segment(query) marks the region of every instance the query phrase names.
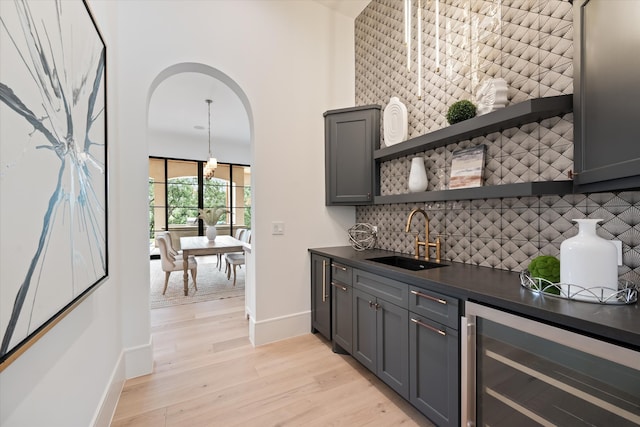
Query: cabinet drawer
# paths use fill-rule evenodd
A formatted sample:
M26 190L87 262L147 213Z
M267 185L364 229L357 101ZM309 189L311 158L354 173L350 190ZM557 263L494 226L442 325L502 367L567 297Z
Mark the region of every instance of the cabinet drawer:
M459 329L459 303L458 299L454 298L435 292L416 287L411 286L409 290L409 310L415 313L426 317L451 328Z
M409 296L408 290L409 286L405 283L363 271L355 269L353 271L353 286L356 288L399 306L407 309Z
M335 281L347 285L352 285L352 271L351 267L346 266L342 264L332 261L331 266L332 281Z

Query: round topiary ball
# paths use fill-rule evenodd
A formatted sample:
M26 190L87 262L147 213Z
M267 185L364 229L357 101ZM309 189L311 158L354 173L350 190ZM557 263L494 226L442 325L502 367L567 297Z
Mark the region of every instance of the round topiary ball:
M457 123L471 118L475 117L477 110L475 105L470 101L466 100L462 100L456 102L450 106L446 116L447 121L451 124Z

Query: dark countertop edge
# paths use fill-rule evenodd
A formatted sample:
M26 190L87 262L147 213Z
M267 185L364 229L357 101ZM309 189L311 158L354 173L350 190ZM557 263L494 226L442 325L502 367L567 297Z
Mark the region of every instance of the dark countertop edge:
M476 302L585 335L638 351L640 351L640 304L622 305L609 305L567 300L535 293L521 287L518 273L475 265L443 261L448 267L415 272L393 267L367 260L374 257L394 255L412 256L389 251L374 249L363 251L357 251L350 246L311 248L309 252L328 257L351 266L419 287L448 295L463 300Z

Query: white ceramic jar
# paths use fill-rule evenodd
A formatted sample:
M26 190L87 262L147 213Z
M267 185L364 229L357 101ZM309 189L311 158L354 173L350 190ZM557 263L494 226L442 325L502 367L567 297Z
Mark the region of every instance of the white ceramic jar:
M618 290L617 257L617 248L611 241L599 237L596 232L596 224L603 219L574 219L578 224L579 230L577 235L562 242L560 250L560 279L562 286L563 295L576 299L589 300L605 300ZM596 288L591 291L582 291L582 288Z

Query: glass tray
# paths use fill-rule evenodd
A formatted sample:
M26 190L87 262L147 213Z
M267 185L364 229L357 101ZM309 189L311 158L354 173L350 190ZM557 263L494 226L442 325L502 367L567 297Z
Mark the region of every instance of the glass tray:
M615 304L619 305L636 303L638 294L638 285L625 280L619 280L617 292L612 293L611 289L604 287L592 287L586 288L578 285L568 284L553 283L545 279L532 277L527 269L520 273L520 281L522 286L533 292L559 298L587 302L602 304Z

